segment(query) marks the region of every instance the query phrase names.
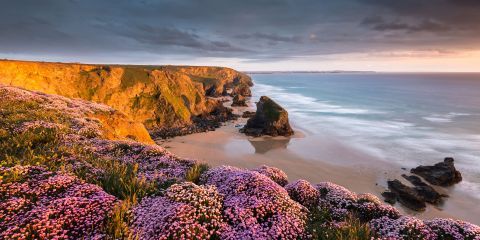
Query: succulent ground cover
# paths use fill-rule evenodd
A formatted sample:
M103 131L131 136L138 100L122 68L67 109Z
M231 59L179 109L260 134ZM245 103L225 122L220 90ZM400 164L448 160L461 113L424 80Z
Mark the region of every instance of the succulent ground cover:
M263 166L250 170L227 166L212 168L192 160L178 158L159 146L134 141L112 132L99 117L115 113L107 106L0 86L0 239L255 239L480 239L480 228L470 223L449 219L422 220L408 216L402 216L394 207L384 204L373 194L356 194L341 186L328 182L312 184L304 180L289 182L286 174L278 168Z

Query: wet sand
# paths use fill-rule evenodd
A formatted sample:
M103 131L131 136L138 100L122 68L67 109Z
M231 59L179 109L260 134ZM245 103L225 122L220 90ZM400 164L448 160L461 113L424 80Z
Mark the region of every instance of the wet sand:
M382 198L380 194L386 187L386 180L395 178L403 181L401 175L409 172L397 165L391 164L358 151L329 136L310 136L306 131L293 125L296 134L291 138L278 137L274 138L270 137L252 138L238 132L239 127L247 121L242 118L236 121L228 123L215 131L184 136L157 142L180 157L200 160L212 166L228 165L251 169L263 165L278 167L287 173L290 181L304 179L314 183L329 181L343 186L357 193L370 192ZM401 212L426 219L438 217L446 217L462 219L480 225L480 210L477 199L467 197L456 191L454 186L450 188L436 188L440 191L450 195L441 206L428 205L426 212L414 212L404 208L399 203L395 205ZM236 111L242 111L249 108L237 108Z

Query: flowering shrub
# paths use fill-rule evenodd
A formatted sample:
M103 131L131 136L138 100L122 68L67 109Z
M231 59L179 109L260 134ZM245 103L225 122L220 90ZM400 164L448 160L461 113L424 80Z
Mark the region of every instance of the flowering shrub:
M223 210L223 215L225 220L229 226L222 232L221 239L295 239L300 238L305 235L306 218L307 210L302 206L289 198L287 191L267 177L254 171L249 171L227 166L222 166L210 170L202 175L201 180L203 183L216 186L219 192L224 195Z
M261 165L263 166L256 168L252 170L258 172L261 174L266 176L281 186L286 186L284 185L288 184L288 178L286 173L279 169L274 167L270 167L265 165Z
M435 234L443 239L451 239L458 240L462 239L471 240L476 240L480 239L480 227L473 224L458 220L448 219L442 219L438 218L432 220L424 221L425 223Z
M423 239L428 240L432 239L437 239L437 235L431 230L429 226L425 225L423 221L414 217L407 216L403 216L397 219L392 219L387 217L383 217L376 219L372 220L369 224L372 229L379 235L380 239L396 240L409 239Z
M292 199L298 202L304 206L310 209L314 208L314 207L318 206L319 198L320 194L318 190L307 181L303 180L298 180L285 186L285 188Z
M0 168L0 194L1 198L0 209L0 239L22 239L29 238L54 239L94 238L102 236L101 228L116 202L114 197L106 193L98 186L84 183L73 176L46 171L42 167L17 166L9 168Z
M375 195L367 193L368 194L361 194L357 195L357 201L355 205L355 209L358 216L362 221L367 222L373 219L379 218L384 216L395 219L401 216L397 209L389 205L383 204Z
M319 207L329 212L333 220L338 221L343 221L349 214L350 210L354 209L357 198L356 194L341 186L334 184L330 182L323 182L316 185L317 188L320 193Z
M221 210L222 206L222 199L214 186L198 186L192 183L185 183L172 185L167 191L164 197L152 197L143 199L141 203L133 210L134 217L132 226L134 234L141 239L208 239L218 237L219 232L225 225L222 220Z

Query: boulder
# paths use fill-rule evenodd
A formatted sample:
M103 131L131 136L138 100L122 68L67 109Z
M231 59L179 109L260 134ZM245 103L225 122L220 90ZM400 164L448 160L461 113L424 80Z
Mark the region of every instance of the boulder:
M425 202L422 197L419 196L417 192L412 188L403 184L399 180L395 179L387 182L388 183L388 187L391 192L397 195L397 200L401 203L406 207L416 211L421 211L425 210L426 206Z
M444 161L436 164L432 166L420 166L411 170L410 172L418 175L422 177L428 182L434 185L445 186L450 186L461 181L462 179L461 173L454 168L454 159L449 157L444 159Z
M240 130L247 135L254 136L268 135L273 136L289 136L294 133L289 123L287 111L267 96L262 96L257 104L257 110L254 116L253 116L248 120L246 125Z
M233 99L233 101L231 105L233 107L237 106L244 107L248 106L246 102L246 100L244 96L240 95L235 95Z
M402 176L412 184L414 185L414 189L421 198L425 201L429 203L436 204L440 203L442 199L442 197L446 197L448 195L441 194L434 189L434 188L422 181L419 177L412 175L408 176L404 174Z
M397 195L398 194L388 191L386 191L381 194L385 199L384 200L384 201L391 204L395 204L396 203Z
M243 112L242 117L243 118L250 118L254 116L256 114L254 113L256 112L247 111Z

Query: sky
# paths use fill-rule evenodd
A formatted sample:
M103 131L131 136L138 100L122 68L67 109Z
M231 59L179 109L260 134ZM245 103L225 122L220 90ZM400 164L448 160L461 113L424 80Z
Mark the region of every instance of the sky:
M285 71L296 70L325 71L334 70L434 72L440 71L461 72L480 71L480 0L244 0L15 0L0 0L0 58L49 61L96 63L201 65L226 66L248 71L281 70Z

